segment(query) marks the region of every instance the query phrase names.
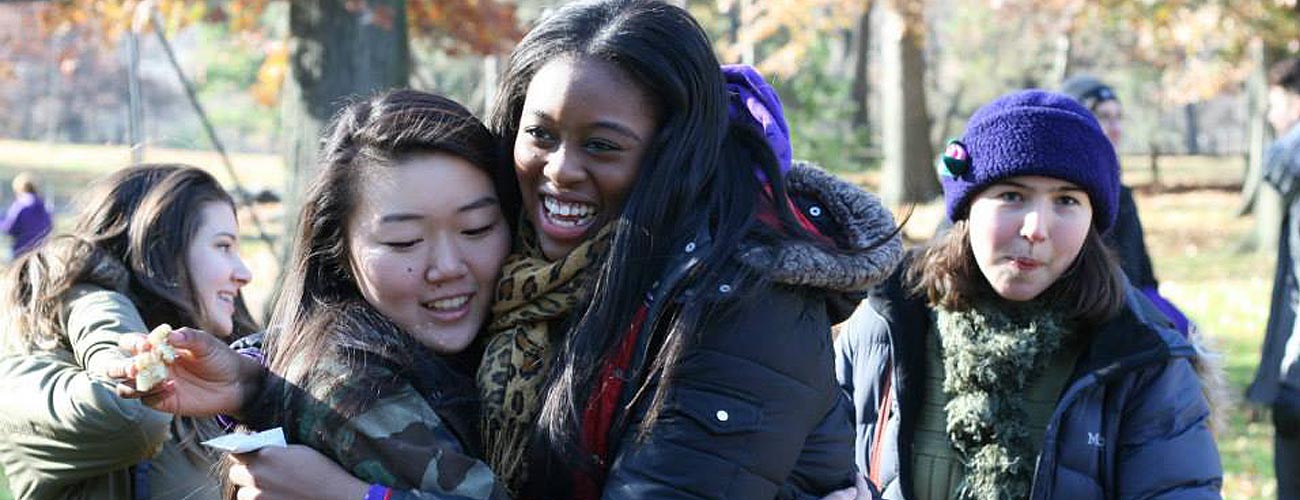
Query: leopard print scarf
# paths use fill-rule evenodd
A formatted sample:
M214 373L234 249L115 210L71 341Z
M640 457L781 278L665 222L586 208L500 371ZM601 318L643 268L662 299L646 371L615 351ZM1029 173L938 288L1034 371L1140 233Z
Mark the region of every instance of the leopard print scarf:
M1059 311L1046 305L1031 302L1026 304L979 304L965 311L949 311L938 307L936 325L940 334L945 372L942 389L951 397L946 407L948 437L966 465L966 476L956 496L962 500L994 500L1028 498L1032 484L1035 456L1026 423L1028 416L1023 404L1023 396L1030 383L1043 373L1047 362L1070 338L1075 324L1065 319Z
M612 223L565 256L553 262L547 260L540 249L535 229L526 220L520 227L517 247L504 263L487 331L488 341L477 375L482 405L482 431L488 463L507 485L517 486L523 479L523 449L540 406L541 393L551 358L551 330L566 319L581 299L585 289L608 250Z

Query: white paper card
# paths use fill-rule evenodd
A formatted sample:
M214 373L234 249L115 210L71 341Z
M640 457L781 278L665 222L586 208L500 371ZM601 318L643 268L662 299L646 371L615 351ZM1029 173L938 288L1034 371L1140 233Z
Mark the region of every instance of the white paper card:
M270 446L287 447L282 428L277 427L264 431L250 434L234 433L211 439L202 443L207 446L231 453L246 453Z

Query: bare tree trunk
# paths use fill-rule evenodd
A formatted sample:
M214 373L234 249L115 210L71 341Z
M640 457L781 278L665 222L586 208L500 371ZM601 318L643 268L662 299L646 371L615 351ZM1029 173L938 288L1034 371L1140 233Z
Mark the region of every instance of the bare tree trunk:
M869 136L870 131L869 104L870 87L869 83L870 33L870 22L871 10L876 2L868 2L860 16L853 34L850 53L853 59L852 88L851 92L854 105L854 114L852 123L855 128L862 130L864 136Z
M1049 86L1054 85L1065 80L1073 71L1072 64L1074 43L1073 42L1073 30L1072 26L1068 26L1056 37L1055 44L1055 52L1053 60L1052 71L1053 82L1049 82Z
M1255 227L1238 246L1239 251L1272 251L1277 248L1281 235L1281 224L1284 208L1280 194L1263 182L1264 160L1269 134L1266 117L1267 111L1267 65L1270 61L1261 40L1253 40L1249 49L1256 68L1247 83L1249 104L1247 169L1243 183L1243 204L1239 211L1240 215L1255 214Z
M1198 109L1196 103L1188 103L1184 105L1184 114L1186 123L1185 138L1185 146L1187 150L1187 154L1194 155L1200 154L1201 151L1199 137L1200 132L1199 128Z
M733 10L737 21L734 25L736 28L736 36L740 52L741 63L749 65L756 65L756 51L755 42L750 34L745 33L744 26L752 22L757 14L757 6L753 3L757 0L735 0Z
M350 97L408 85L410 53L407 36L405 0L368 0L361 9L392 9L392 26L380 26L371 21L377 18L343 0L315 0L290 2L290 47L289 76L286 80L282 111L285 127L285 154L288 171L285 201L285 242L291 241L297 225L296 215L305 186L315 174L320 135L330 119ZM284 263L288 245L283 245L281 255Z
M928 201L937 194L939 185L933 165L933 149L930 140L930 119L927 109L925 90L925 64L921 33L924 21L919 3L912 0L901 0L885 3L881 18L881 62L882 138L884 159L880 194L885 203L896 204Z
M961 80L949 99L941 120L938 132L936 136L932 138L932 143L936 143L945 142L952 134L953 125L956 120L966 88L966 82Z

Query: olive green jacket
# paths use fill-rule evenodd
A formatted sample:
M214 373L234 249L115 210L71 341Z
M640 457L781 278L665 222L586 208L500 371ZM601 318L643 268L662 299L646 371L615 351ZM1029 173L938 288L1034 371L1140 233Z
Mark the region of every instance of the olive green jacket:
M132 499L132 467L144 459L152 459L148 483L153 498L218 499L217 482L208 475L210 464L195 465L179 447L175 435L187 432L188 419L174 419L169 415L146 408L140 401L117 398L113 382L93 376L107 361L123 358L116 346L117 335L147 331L146 325L128 298L120 293L91 286L77 286L66 295L62 318L71 349L0 356L0 461L12 491L17 499Z

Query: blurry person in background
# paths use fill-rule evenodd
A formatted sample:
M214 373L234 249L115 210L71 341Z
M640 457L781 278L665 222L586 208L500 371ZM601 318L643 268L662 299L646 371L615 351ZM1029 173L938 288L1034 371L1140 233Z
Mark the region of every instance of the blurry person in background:
M1118 218L1114 227L1102 237L1109 247L1116 252L1122 269L1134 286L1151 300L1174 324L1181 333L1188 335L1190 324L1188 318L1175 306L1159 294L1157 281L1144 237L1144 232L1130 186L1121 184ZM1074 98L1091 111L1117 152L1122 142L1124 109L1112 87L1094 77L1083 75L1077 75L1066 80L1062 85L1060 91Z
M12 258L16 258L39 243L50 232L52 225L51 215L38 191L35 178L26 172L17 175L12 182L15 198L0 223L0 230L12 237Z
M1300 211L1297 194L1300 190L1300 117L1300 59L1293 57L1277 62L1269 72L1268 119L1278 138L1270 147L1265 157L1264 180L1282 195L1286 211L1283 217L1270 310L1260 363L1255 379L1246 392L1250 401L1271 407L1275 429L1275 470L1278 483L1278 499L1300 498L1300 478L1294 473L1300 470L1300 346L1300 337L1295 336L1298 283L1296 265L1300 240L1295 224Z

